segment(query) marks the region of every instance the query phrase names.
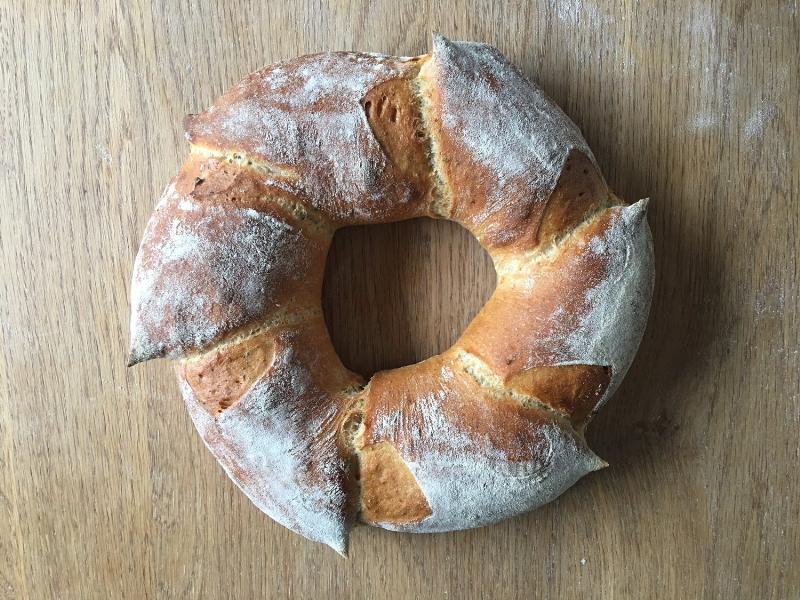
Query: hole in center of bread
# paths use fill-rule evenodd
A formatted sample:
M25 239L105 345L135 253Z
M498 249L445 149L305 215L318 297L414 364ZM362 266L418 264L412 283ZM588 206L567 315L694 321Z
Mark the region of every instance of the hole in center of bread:
M339 230L335 235L327 260L323 292L323 309L334 346L346 367L368 378L378 371L412 364L448 350L495 290L496 277L491 258L467 230L453 222L430 219L415 219L391 224L350 227Z

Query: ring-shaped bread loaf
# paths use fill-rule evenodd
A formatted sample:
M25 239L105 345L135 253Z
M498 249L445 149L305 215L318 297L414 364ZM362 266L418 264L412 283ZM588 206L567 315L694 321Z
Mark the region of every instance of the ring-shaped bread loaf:
M476 527L528 511L555 498L585 474L605 465L584 442L583 430L590 417L616 389L632 361L645 326L653 285L653 250L644 200L627 207L608 189L579 130L560 109L489 45L453 42L436 35L432 54L413 58L346 52L311 55L266 67L243 80L202 113L186 119L192 153L159 202L144 234L132 277L131 363L159 357L177 358L177 374L189 412L205 443L233 480L263 512L294 531L345 553L349 528L357 521L401 531L432 532ZM320 307L325 258L335 229L348 225L392 222L422 216L451 219L466 227L492 256L499 279L495 293L451 349L420 363L377 374L367 383L344 367L332 347Z

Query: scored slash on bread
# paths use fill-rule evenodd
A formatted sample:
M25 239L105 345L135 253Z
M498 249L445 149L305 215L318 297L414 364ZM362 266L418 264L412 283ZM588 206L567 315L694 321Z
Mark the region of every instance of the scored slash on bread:
M341 52L306 56L262 69L235 86L206 111L186 119L192 151L180 174L167 188L148 225L135 263L131 291L131 364L158 357L173 357L186 404L200 435L231 478L263 512L294 531L345 553L349 528L357 521L402 531L444 531L484 525L531 510L555 498L585 474L605 465L583 441L584 426L624 378L643 333L653 287L653 253L644 200L627 207L609 190L580 132L561 110L489 45L449 41L436 35L432 54L411 58ZM454 219L473 233L492 256L499 279L495 293L450 350L415 365L378 373L368 382L344 368L330 342L320 307L325 258L335 229L348 225L392 222L421 216Z

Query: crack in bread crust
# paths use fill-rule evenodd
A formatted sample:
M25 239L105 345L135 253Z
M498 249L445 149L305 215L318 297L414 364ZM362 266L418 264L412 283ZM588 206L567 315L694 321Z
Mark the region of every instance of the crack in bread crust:
M452 192L444 181L442 171L439 165L439 154L436 141L433 135L430 120L430 108L428 96L426 89L429 83L424 75L425 65L423 65L416 77L412 80L411 87L420 114L421 126L425 136L424 141L426 145L426 157L429 166L431 179L433 183L433 192L431 202L429 206L429 212L434 216L449 219L452 211Z
M558 365L534 367L516 376L504 378L479 357L459 347L456 353L457 359L467 373L483 388L499 396L508 396L525 406L535 408L548 414L563 425L568 426L581 436L594 413L594 409L601 400L610 378L610 368L603 365ZM562 385L565 380L570 385Z
M294 326L323 316L321 308L314 306L309 306L292 309L284 308L271 314L266 318L258 322L254 322L243 328L237 333L208 346L186 354L178 360L184 363L191 363L201 361L209 354L247 341L273 329L283 328L289 326Z
M564 230L561 235L553 238L548 244L538 246L526 252L503 253L496 251L490 251L498 278L497 288L509 278L517 277L529 277L531 273L538 265L556 258L562 249L574 239L590 228L597 220L601 219L606 211L618 205L602 205L593 210L580 221L569 228Z
M297 179L297 173L274 164L271 164L242 150L230 151L225 151L221 149L216 149L200 144L190 143L190 153L205 157L221 159L238 165L251 167L271 176L276 176L285 179Z
M192 144L190 148L190 154L224 161L257 171L270 177L269 183L275 184L283 180L293 180L297 178L296 174L266 162L262 159L243 152L226 152L198 145ZM323 213L315 208L293 190L286 190L297 199L291 202L287 197L268 196L264 198L295 215L300 226L311 226L311 232L324 237L332 237L336 227Z
M535 396L524 393L504 385L501 378L483 361L477 356L459 348L456 354L457 359L465 372L469 375L483 388L501 396L509 396L521 404L536 408L546 413L563 425L572 426L568 413L554 408Z

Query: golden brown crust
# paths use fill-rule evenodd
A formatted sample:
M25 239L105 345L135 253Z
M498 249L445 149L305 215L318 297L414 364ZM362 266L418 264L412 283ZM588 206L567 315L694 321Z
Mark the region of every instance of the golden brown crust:
M406 524L420 521L431 515L431 509L412 473L395 448L388 441L363 447L360 452L361 519L369 523L385 523Z
M132 292L132 362L165 356L175 357L204 349L268 319L291 302L297 307L315 307L321 294L325 258L332 234L319 232L305 225L298 215L288 208L296 199L286 192L266 183L257 170L219 159L193 155L166 191L149 223L141 244L134 270Z
M585 422L602 398L611 380L611 368L606 366L592 365L558 365L532 368L510 377L504 382L508 388L532 397L567 416L573 424L579 425Z
M428 149L419 106L412 90L412 79L392 79L374 87L364 97L361 102L363 109L373 133L383 149L392 165L396 178L409 188L413 197L419 198L426 207L432 202L433 186L431 169L427 155ZM409 214L409 218L415 215Z
M504 248L504 250L525 250L541 245L551 243L557 238L571 231L595 210L616 202L607 187L598 169L591 159L579 150L573 149L569 154L562 170L557 185L548 199L536 235L530 241L522 239L511 247Z
M500 286L465 331L457 345L487 363L492 370L505 380L534 367L558 364L575 358L569 355L569 335L577 329L581 316L587 312L589 302L585 292L604 279L607 269L607 262L603 255L586 251L586 245L590 239L608 229L613 213L611 209L599 216L566 241L552 260L543 260L536 264L536 277L531 280L524 271L505 284Z
M305 56L267 67L252 74L217 100L207 111L186 118L187 135L193 144L225 152L241 152L272 171L271 181L299 196L337 225L396 221L427 214L426 189L423 184L424 175L413 171L408 179L402 166L396 169L385 153L366 120L361 102L370 93L390 81L405 82L415 76L424 57L409 59L350 52L337 52Z
M257 380L261 378L273 363L275 351L272 336L268 333L263 333L237 343L215 349L196 360L178 363L179 372L194 391L196 398L210 414L216 415L238 402Z

